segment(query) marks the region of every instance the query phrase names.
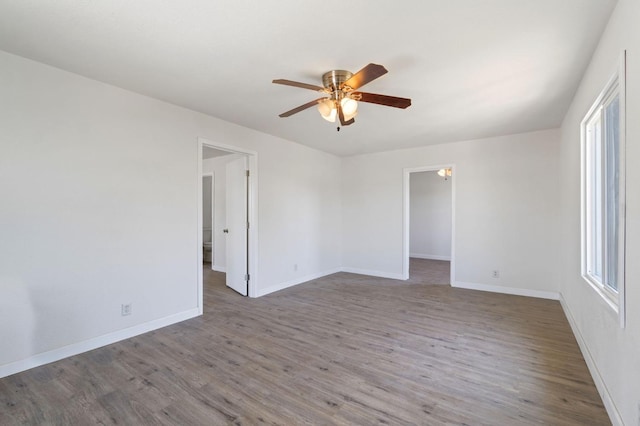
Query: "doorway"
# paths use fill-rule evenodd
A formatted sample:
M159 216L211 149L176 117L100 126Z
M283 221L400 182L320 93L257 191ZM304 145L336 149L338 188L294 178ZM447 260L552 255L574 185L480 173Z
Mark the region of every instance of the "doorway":
M403 279L410 280L414 272L422 277L430 277L430 283L449 284L454 283L455 259L454 237L455 233L455 174L454 165L449 165L428 166L404 170L403 203L404 216L403 227Z
M216 241L214 241L215 209L215 181L213 172L203 172L202 177L202 211L203 221L202 228L203 248L203 264L209 266L214 270L214 248ZM209 158L207 154L203 153L204 159Z
M258 278L256 257L257 249L257 153L232 146L213 142L198 137L198 242L198 267L199 301L201 309L203 298L203 271L202 266L205 259L206 226L208 221L204 218L206 211L203 190L207 175L211 175L212 186L211 227L211 264L206 267L226 274L226 286L243 295L254 297Z

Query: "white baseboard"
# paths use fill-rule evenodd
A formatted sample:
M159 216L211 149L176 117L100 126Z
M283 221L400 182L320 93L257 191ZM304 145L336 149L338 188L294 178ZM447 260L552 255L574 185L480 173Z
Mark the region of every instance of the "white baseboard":
M219 272L227 273L226 272L226 268L225 266L221 266L217 265L213 264L215 265L212 265L212 270Z
M264 289L257 291L256 297L260 297L274 292L306 282L339 272L342 270L339 268L335 268L333 269L314 274L307 275L302 277L272 285Z
M576 322L561 293L559 300L572 330L591 375L611 421L614 426L625 426L620 414L615 405L603 379L589 350L587 345L582 336Z
M198 316L200 313L198 308L194 308L186 311L117 331L76 343L52 350L35 355L25 359L0 366L0 378L14 374L85 352L129 338L176 323Z
M344 267L340 270L343 272L372 276L377 277L393 279L400 280L405 280L402 274L397 274L379 271L359 269L357 268Z
M444 256L427 254L411 253L410 254L410 258L427 259L432 260L436 260L451 261L451 257L449 256Z
M476 290L498 293L531 297L555 300L559 300L559 293L553 292L534 290L510 287L466 282L456 281L452 283L452 287Z

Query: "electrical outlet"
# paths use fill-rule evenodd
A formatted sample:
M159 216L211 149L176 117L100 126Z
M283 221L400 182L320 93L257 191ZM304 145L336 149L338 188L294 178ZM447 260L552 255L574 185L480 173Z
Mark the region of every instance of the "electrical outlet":
M128 304L122 304L121 307L121 315L124 316L131 315L132 311L132 304L130 303L126 303Z
M495 278L499 278L500 276L500 271L498 270L493 270L492 273L492 277Z

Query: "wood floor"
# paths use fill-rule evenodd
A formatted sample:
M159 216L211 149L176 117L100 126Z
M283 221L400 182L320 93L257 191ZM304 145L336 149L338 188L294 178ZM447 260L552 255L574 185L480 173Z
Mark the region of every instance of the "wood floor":
M220 425L231 424L410 425L604 425L610 422L558 302L416 283L413 273L411 283L340 273L256 299L244 298L223 286L224 274L205 270L205 314L201 317L0 380L0 424L48 424L81 425L97 424Z
M443 284L450 285L450 262L448 261L426 259L410 258L409 272L410 278L404 283L411 284L435 284L433 285Z

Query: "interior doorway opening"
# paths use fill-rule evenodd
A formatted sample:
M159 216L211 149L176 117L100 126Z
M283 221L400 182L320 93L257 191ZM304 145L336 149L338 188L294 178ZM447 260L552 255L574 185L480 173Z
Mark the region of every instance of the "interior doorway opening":
M215 184L213 172L204 172L202 175L202 211L203 223L202 227L203 249L203 265L207 265L213 269L214 261L214 247L215 243L214 238L215 212L216 203L215 202ZM207 168L203 164L203 169ZM202 155L206 159L206 155Z
M404 170L404 190L403 257L403 278L410 281L413 274L434 284L450 284L454 283L455 259L454 239L455 233L455 179L454 164L428 166Z
M203 303L203 267L225 274L226 286L242 295L253 297L256 293L257 269L256 265L257 229L256 204L257 196L257 153L228 145L212 142L199 137L198 142L198 275L200 307Z

